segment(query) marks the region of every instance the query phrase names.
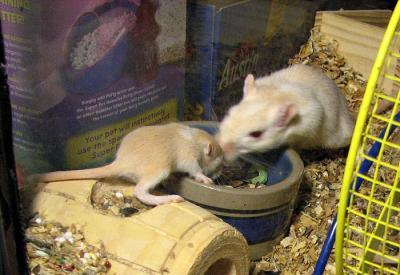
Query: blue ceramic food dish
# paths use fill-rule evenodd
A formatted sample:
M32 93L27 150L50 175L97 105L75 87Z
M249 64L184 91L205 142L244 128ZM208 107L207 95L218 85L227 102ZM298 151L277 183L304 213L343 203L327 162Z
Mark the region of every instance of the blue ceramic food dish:
M264 165L268 172L268 179L265 187L252 189L248 188L235 188L218 185L208 185L197 182L189 178L185 178L177 182L166 183L167 190L182 196L186 199L210 211L240 231L246 239L250 247L251 258L256 259L268 253L272 247L288 230L304 168L303 162L295 151L290 149L283 149L261 155L251 155L245 160L258 165ZM209 122L187 122L191 126L203 129L214 135L217 130L219 124Z

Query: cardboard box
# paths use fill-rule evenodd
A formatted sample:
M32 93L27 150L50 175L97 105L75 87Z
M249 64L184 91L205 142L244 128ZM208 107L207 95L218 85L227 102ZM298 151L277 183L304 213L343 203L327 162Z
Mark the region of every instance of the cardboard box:
M188 105L200 104L204 110L202 117L206 119L212 118L215 111L220 114L219 110L213 110L216 97L236 97L241 93L235 93L227 89L241 80L249 73L256 71L260 57L258 50L259 45L262 41L265 32L266 24L267 1L259 0L253 0L239 1L232 0L228 1L188 1L188 55L186 82L186 92Z
M314 3L310 1L240 0L226 0L222 1L210 0L189 0L188 5L187 52L187 69L185 94L187 118L192 119L220 120L231 106L239 102L242 97L243 81L247 74L252 73L259 77L281 68L287 66L288 59L297 52L299 46L307 40L310 29L313 25L315 12L325 1Z
M121 138L136 127L176 119L183 95L184 73L182 66L184 54L186 11L185 0L160 1L144 0L111 1L107 0L54 0L24 1L2 1L0 5L7 63L7 67L13 112L14 147L18 169L28 174L48 171L91 167L100 165L112 160Z

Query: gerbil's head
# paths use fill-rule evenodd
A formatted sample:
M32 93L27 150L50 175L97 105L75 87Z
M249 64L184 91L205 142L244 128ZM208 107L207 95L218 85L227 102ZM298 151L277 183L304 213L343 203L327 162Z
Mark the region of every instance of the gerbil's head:
M289 124L297 114L297 107L292 103L288 103L287 97L275 92L275 88L266 86L257 86L255 82L254 76L250 74L246 78L244 88L244 96L241 102L230 109L220 124L220 129L217 138L225 154L225 158L229 161L236 159L239 155L254 152L261 152L276 148L284 145L287 138L287 130Z
M204 143L203 156L201 161L202 165L203 173L214 178L218 176L222 172L223 162L223 153L222 149L216 139L210 135L204 132Z

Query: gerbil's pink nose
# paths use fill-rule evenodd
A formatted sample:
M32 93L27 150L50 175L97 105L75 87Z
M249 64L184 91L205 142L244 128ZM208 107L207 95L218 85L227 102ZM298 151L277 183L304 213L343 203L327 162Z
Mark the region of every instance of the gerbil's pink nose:
M230 142L229 142L225 144L224 144L221 146L223 150L225 153L229 153L235 150L235 146L234 143Z

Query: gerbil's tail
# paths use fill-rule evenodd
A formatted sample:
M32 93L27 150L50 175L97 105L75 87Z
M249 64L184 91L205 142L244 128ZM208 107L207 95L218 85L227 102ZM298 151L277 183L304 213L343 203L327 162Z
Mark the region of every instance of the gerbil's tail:
M111 164L104 166L95 168L78 170L62 171L58 171L40 174L33 175L29 177L28 182L32 183L35 182L44 182L61 181L66 180L89 179L94 179L108 177L112 176L116 174L116 170L115 166L112 162Z

